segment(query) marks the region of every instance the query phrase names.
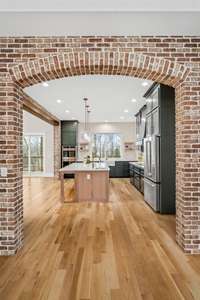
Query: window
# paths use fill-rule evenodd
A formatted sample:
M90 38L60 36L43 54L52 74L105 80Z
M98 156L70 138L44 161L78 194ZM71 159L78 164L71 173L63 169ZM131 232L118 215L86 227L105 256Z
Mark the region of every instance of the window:
M24 174L28 174L30 175L33 173L40 173L44 171L44 157L43 150L44 146L43 145L44 141L44 137L41 135L24 135L23 142L23 168Z
M95 133L93 137L93 155L94 157L109 158L120 158L121 156L121 138L119 134L115 133Z

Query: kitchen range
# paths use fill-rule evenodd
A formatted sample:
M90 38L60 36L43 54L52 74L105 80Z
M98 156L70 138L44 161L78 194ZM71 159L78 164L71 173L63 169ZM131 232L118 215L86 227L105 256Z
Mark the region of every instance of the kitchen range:
M145 94L146 103L136 115L136 124L137 144L140 161L136 163L130 163L130 182L142 193L144 193L144 200L151 206L154 211L164 214L175 214L175 100L174 89L164 85L154 83Z

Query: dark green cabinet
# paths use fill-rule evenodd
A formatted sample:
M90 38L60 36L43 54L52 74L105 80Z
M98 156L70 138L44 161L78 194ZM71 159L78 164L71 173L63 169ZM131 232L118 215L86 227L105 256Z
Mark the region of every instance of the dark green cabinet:
M62 158L61 164L63 167L68 165L73 162L77 159L77 155L78 135L78 121L63 121L65 120L61 121L61 139L62 151L61 160ZM65 174L65 177L70 178L74 177L73 176L72 174ZM68 159L66 157L67 155ZM74 156L74 160L73 158Z
M130 183L134 185L143 195L144 193L144 170L143 168L136 165L135 166L133 162L132 165L131 163L129 169L130 179Z
M145 142L145 160L150 163L145 166L150 166L146 174L145 185L144 189L147 202L152 203L157 201L157 206L156 210L163 214L174 214L176 211L176 166L175 143L176 143L175 136L175 92L174 88L162 84L154 83L143 96L146 98L147 108L147 114L146 118L147 120L146 127L147 129L146 134L147 138ZM153 171L156 170L157 176L155 176L155 171L152 177L152 170L151 166L153 167ZM157 143L153 143L156 139ZM158 200L154 200L157 196ZM153 146L156 145L156 148Z
M130 174L129 173L129 161L115 161L115 165L114 166L110 166L110 177L113 178L129 178Z
M76 121L61 121L61 142L62 146L67 147L75 147L77 146L78 132L78 122Z
M145 129L146 119L146 105L144 105L135 116L136 118L136 138L137 142L141 142L142 140L145 136L145 131L146 127Z

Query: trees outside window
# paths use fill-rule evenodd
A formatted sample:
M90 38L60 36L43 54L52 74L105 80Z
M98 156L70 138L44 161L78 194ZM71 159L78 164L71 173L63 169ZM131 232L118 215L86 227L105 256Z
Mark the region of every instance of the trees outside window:
M99 157L107 159L108 158L120 158L121 156L121 138L119 134L115 133L95 133L93 137L93 156L95 157Z
M44 171L44 137L41 135L24 135L23 140L23 168L24 174L30 175L33 173L40 173Z

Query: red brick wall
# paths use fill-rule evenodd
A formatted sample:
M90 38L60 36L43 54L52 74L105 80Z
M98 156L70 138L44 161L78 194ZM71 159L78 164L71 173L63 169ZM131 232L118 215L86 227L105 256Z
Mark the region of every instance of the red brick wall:
M23 209L22 186L22 123L23 125L22 102L19 93L18 86L14 83L7 80L0 82L0 166L7 166L8 170L8 177L0 177L0 253L3 255L7 255L15 253L17 249L21 247L23 238Z
M21 109L20 88L46 80L68 76L84 74L110 74L132 76L150 79L170 85L176 88L176 168L177 177L176 181L177 225L177 241L186 253L200 253L200 161L199 157L200 149L199 133L200 127L200 37L180 37L38 37L0 38L0 116L0 166L7 165L9 170L8 178L0 178L0 254L14 254L20 246L23 238L22 223L22 215L21 166L20 139L22 132L22 118Z

